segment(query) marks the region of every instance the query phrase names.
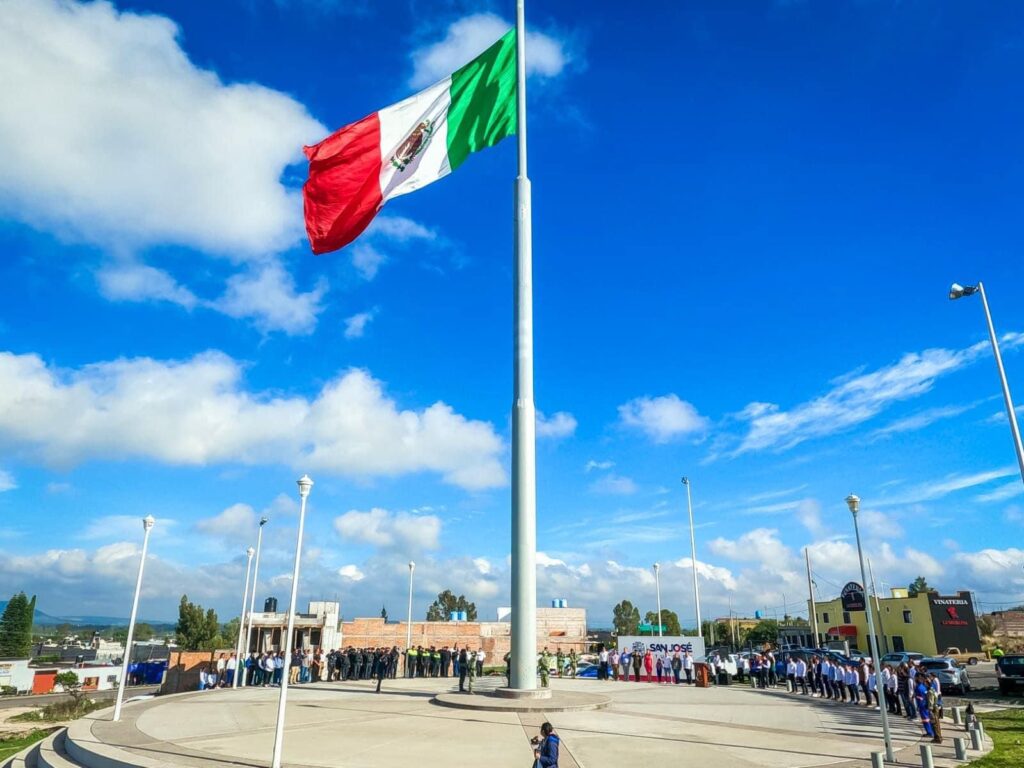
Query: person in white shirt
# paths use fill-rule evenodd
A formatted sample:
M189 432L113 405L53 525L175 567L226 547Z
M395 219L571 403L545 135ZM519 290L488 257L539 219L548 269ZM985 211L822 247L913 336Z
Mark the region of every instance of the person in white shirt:
M796 663L796 681L801 687L801 695L808 695L807 680L808 667L805 660L801 658Z
M476 665L477 677L483 677L483 667L486 655L482 649L479 649L476 654Z
M226 663L226 685L231 688L234 684L235 672L236 674L237 660L234 652L231 654Z
M692 686L693 680L694 663L691 651L686 651L683 658L683 667L686 677L687 684Z
M786 667L787 687L789 692L796 693L796 674L797 668L795 659L791 655L787 662Z
M599 653L599 663L597 673L597 680L608 680L608 667L609 655L608 650L602 647L601 651Z

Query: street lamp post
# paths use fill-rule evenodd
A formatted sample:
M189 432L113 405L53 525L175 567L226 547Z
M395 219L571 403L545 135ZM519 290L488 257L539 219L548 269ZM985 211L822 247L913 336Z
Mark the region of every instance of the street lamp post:
M881 670L880 659L871 602L865 595L865 608L867 616L869 639L876 679L876 693L878 697L886 756L886 760L891 762L895 759L889 727L886 707L882 706L881 699L886 690ZM865 568L865 564L859 532L858 517L860 499L855 494L851 494L845 499L853 517L862 581L866 593L868 581Z
M408 653L411 646L412 616L413 584L413 575L415 567L415 563L411 560L408 564L409 572L409 585L408 602L407 625L406 663L408 666ZM405 673L408 674L408 668Z
M250 641L252 637L253 621L253 616L255 604L255 598L258 582L258 575L261 556L261 546L262 542L263 528L268 521L267 516L262 516L259 522L258 536L254 570L249 606L249 611L243 648L244 653L248 656L248 649ZM243 675L242 686L246 684L245 676L243 671ZM257 641L255 651L259 653L259 644Z
M141 520L144 528L144 537L141 556L127 634L125 650L115 706L112 721L119 721L122 706L132 648L133 637L141 588L150 532L155 524L155 520L150 514Z
M247 557L247 564L246 575L239 629L236 645L235 666L232 683L233 688L239 687L244 667L242 660L242 642L245 624L245 609L249 599L250 576L255 552L254 548L250 546L246 551Z
M285 667L281 678L279 701L272 759L272 768L281 768L285 713L288 685L288 668L291 662L292 638L294 627L301 554L307 498L314 483L306 474L297 481L300 498L300 509L295 557L294 562L286 633L283 642L282 654Z
M656 583L657 604L658 614L657 618L658 624L658 631L659 637L663 637L662 623L662 613L660 589L660 564L656 562L653 567Z
M691 557L694 594L698 636L703 639L703 628L702 624L698 582L694 527L692 507L691 489L688 477L683 477L681 481L686 486L691 546Z
M978 293L981 297L994 356L1000 377L1003 394L1022 481L1024 481L1024 447L1022 441L999 347L983 283L979 281L976 286L962 286L956 283L952 285L948 295L950 300L955 300Z

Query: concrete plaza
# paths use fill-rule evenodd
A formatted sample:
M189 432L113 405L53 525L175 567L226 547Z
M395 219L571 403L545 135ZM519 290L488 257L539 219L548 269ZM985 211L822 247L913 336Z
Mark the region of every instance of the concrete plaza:
M608 705L600 710L535 714L455 709L436 705L434 695L452 689L452 679L388 680L382 694L375 694L370 682L305 685L290 688L283 761L291 767L370 766L381 768L485 765L494 768L525 768L533 761L529 741L545 718L552 722L563 739L561 767L608 768L642 764L713 765L717 768L837 766L870 766L869 753L881 748L878 711L741 686L704 689L665 685L554 679L555 692L600 693L610 698ZM66 734L50 739L33 765L53 768L127 766L262 766L269 765L278 697L276 688L193 692L126 705L121 723L109 722L109 709L73 724ZM892 718L895 743L902 765L921 765L917 752L918 727L902 718ZM497 685L498 679L479 680L478 691ZM937 751L937 766L954 764L941 758L952 749ZM947 746L951 743L953 725L948 720Z

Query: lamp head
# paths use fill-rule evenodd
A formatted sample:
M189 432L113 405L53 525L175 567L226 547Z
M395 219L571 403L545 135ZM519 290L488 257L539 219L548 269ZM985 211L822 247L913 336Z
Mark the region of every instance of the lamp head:
M415 566L415 563L412 561L411 560L408 564L409 569L410 571L414 570Z
M249 558L253 557L255 553L255 549L254 548L250 546L246 551L246 553Z
M148 515L142 520L144 531L148 531L152 529L155 524L155 520L152 515Z
M688 486L689 485L689 481L688 477L685 476L681 478L682 485L683 484Z
M260 527L264 526L269 520L269 518L265 516L260 517L259 525Z
M656 573L660 570L660 563L656 562L653 564L653 568Z
M860 499L859 497L851 493L845 500L852 514L856 515L859 511Z
M299 489L299 494L301 498L306 498L309 494L310 490L313 485L313 480L308 475L304 474L297 482Z
M965 296L969 296L978 291L978 286L963 286L957 283L953 283L950 288L948 296L950 300L956 300Z

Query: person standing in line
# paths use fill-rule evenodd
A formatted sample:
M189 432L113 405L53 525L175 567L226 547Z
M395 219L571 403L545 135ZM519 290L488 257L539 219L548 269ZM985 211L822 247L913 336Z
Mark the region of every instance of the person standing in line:
M671 667L674 680L674 684L678 685L680 682L680 675L682 668L682 659L679 651L677 649L673 655L671 662Z
M406 650L406 665L405 676L408 678L414 678L417 661L417 652L415 647L411 646Z
M937 676L933 673L928 676L928 689L926 695L926 701L932 726L934 733L934 742L941 745L943 741L941 720L943 715L942 708L941 687Z
M652 652L648 649L644 654L643 663L646 675L646 682L652 682L652 676L654 663Z
M682 659L682 668L685 674L687 685L693 685L694 663L691 650L685 650Z
M634 677L634 681L638 683L641 681L641 671L643 664L643 655L638 649L634 648L631 655Z
M563 677L565 662L565 656L561 646L558 646L556 654L556 673L559 678Z
M796 679L797 667L795 658L791 654L786 664L786 675L788 692L795 694L797 688Z
M382 682L387 674L390 655L384 648L381 648L376 655L375 667L374 671L377 678L376 693L380 694Z
M808 673L808 667L806 661L801 658L796 661L796 669L795 674L796 684L799 684L801 688L801 695L808 695L807 677ZM795 691L795 684L794 686L794 693Z
M538 663L537 670L540 676L541 684L542 688L549 688L549 671L551 660L547 647L545 646L538 658Z
M453 647L452 655L453 673L454 677L460 677L460 653L457 643Z
M465 692L465 685L468 674L468 667L470 663L469 659L469 655L467 650L468 646L459 651L458 660L459 690L461 692Z
M571 673L572 678L576 679L578 667L578 658L576 653L575 648L571 648L569 656L569 661Z
M237 664L237 659L235 653L232 652L226 662L226 685L231 688L233 685Z
M486 654L482 648L477 650L476 655L476 673L478 677L483 677L483 668Z
M608 652L604 645L601 645L598 654L597 680L606 680L607 678Z
M655 664L657 681L660 685L662 683L663 673L664 671L663 666L663 662L660 653L657 658Z
M451 651L446 644L440 651L441 665L441 677L445 678L449 677L449 671L451 663Z

